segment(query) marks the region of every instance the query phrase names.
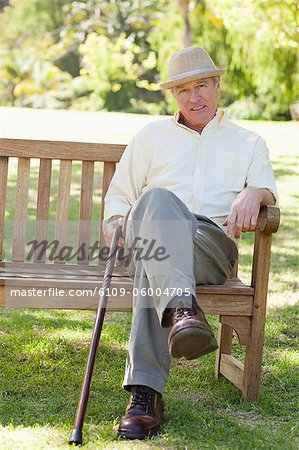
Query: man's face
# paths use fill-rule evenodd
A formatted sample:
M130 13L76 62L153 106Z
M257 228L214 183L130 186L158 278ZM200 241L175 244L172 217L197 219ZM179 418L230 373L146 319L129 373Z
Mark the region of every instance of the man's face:
M217 109L217 103L220 91L220 87L216 84L212 78L206 78L192 81L180 85L173 88L173 94L178 104L186 126L188 126L193 129L202 129L207 123L213 119Z

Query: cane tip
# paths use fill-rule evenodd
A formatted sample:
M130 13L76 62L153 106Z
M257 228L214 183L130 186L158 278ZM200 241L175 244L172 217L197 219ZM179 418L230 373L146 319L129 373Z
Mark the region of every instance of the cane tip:
M75 444L76 446L78 445L82 445L82 430L80 429L74 429L71 434L68 442L69 442L70 445Z

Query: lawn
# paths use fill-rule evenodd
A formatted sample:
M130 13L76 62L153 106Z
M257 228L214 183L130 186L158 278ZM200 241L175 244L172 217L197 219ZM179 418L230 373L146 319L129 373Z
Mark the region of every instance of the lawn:
M299 448L298 415L299 358L298 353L298 258L298 169L297 161L298 139L295 123L245 122L241 124L260 133L268 142L278 184L282 216L280 230L273 238L273 248L269 289L268 316L266 328L261 401L252 404L243 402L240 392L224 379L214 380L214 354L189 362L180 359L174 362L165 392L166 414L161 433L157 438L139 442L119 441L115 431L119 419L123 414L129 396L121 388L131 316L127 314L108 313L106 318L100 351L98 356L84 430L85 449L282 449L295 449ZM68 449L67 440L71 429L86 361L95 313L81 311L1 310L0 318L0 449L54 449ZM249 277L252 243L252 234L242 236L240 274L243 281L249 282ZM236 342L233 349L236 354L243 353ZM7 212L8 218L12 217L13 201L11 197L11 208ZM32 180L32 198L36 181ZM216 318L210 318L216 330ZM79 205L74 201L73 212Z

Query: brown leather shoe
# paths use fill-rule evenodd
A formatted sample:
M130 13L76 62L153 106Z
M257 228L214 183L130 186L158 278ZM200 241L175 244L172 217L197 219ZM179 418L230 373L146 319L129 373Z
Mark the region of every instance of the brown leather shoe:
M217 349L218 345L210 327L203 313L194 300L192 308L176 308L172 310L171 320L173 325L169 333L168 342L170 354L175 358L184 357L188 360L194 359Z
M163 417L164 406L161 394L157 392L149 387L140 385L132 386L130 400L126 409L126 413L121 420L120 425L118 430L118 434L128 439L139 439L141 440L148 436L155 436L159 430Z

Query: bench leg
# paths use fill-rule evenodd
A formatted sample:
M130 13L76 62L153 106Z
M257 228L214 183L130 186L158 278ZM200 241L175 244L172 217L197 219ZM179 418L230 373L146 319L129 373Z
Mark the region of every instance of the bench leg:
M244 368L243 394L245 401L255 401L259 399L260 382L261 378L262 366L262 357L263 345L253 339L251 344L246 350Z
M259 399L259 393L262 370L262 362L264 338L264 334L266 311L266 300L267 292L262 293L262 296L258 291L255 301L255 306L252 319L252 323L251 340L250 345L246 347L246 350L244 366L244 371L243 394L246 401L255 401Z
M244 399L248 401L253 401L258 399L260 375L261 371L262 353L262 346L259 340L252 337L252 331L253 323L251 317L244 316L220 316L218 340L219 349L217 350L215 373L216 377L223 376L242 391ZM235 330L240 344L246 347L245 365L237 359L231 355L233 330Z
M219 347L217 351L215 372L216 378L223 376L229 381L242 391L243 386L244 372L244 368L243 364L239 362L236 358L231 355L232 345L233 328L230 325L219 322L219 326L218 343Z
M215 374L216 378L223 376L226 378L242 391L245 401L256 401L259 397L259 391L262 368L263 336L263 330L264 320L260 321L252 322L252 333L249 342L245 342L249 339L249 334L243 336L241 344L246 345L246 349L244 365L231 355L232 345L233 328L227 324L219 323L218 342L219 347L216 354L216 359ZM259 333L255 329L260 326ZM246 319L246 329L249 325Z
M236 386L239 390L243 391L244 371L244 366L241 362L231 355L232 347L233 327L227 323L223 323L223 321L234 322L234 318L227 316L221 316L219 324L218 343L219 347L217 351L216 358L215 376L218 378L221 376L225 377L226 379Z
M221 376L220 368L221 360L221 355L224 354L231 354L232 346L232 342L233 330L231 326L219 322L218 327L218 345L219 347L216 353L216 357L215 374L216 378L220 378L218 377Z
M261 376L264 335L266 312L266 306L268 285L271 243L272 235L270 234L256 232L255 241L255 246L253 258L253 266L251 286L255 288L252 319L251 338L251 342L246 348L244 371L243 392L244 398L248 401L253 401L258 400Z

